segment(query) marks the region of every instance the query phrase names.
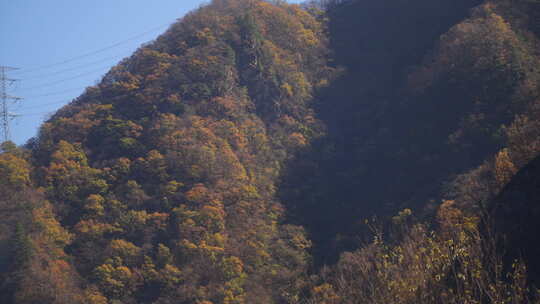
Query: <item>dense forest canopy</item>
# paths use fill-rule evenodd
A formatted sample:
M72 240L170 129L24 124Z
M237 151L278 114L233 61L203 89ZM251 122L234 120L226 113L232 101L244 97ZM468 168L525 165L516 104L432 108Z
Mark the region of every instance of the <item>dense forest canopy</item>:
M43 123L38 135L21 148L5 141L0 149L0 303L76 303L93 304L148 303L230 303L532 303L539 300L540 272L537 218L540 214L540 2L531 0L371 0L311 1L299 6L282 1L242 0L214 0L175 22L165 33L110 70L101 81Z

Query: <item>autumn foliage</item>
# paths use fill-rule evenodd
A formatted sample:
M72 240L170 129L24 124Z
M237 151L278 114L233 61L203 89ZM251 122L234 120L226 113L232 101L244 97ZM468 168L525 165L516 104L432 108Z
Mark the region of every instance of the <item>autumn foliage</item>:
M42 124L39 135L22 148L4 142L0 155L0 303L158 304L181 303L215 304L280 303L526 303L535 299L534 274L527 260L505 254L506 242L496 220L498 197L540 152L540 79L537 28L538 5L532 1L412 1L316 1L302 6L279 1L245 0L215 0L183 17L153 42L143 46L112 69L101 80Z

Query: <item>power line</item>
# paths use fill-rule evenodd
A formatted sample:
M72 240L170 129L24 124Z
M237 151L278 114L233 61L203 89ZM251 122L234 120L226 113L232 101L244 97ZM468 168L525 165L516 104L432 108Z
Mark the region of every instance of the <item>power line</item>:
M46 96L49 96L60 95L67 92L70 92L83 89L85 89L89 86L83 86L85 87L80 87L68 89L65 90L48 93L36 95L24 96L27 98L48 97Z
M46 106L61 104L64 104L69 102L73 100L72 99L70 100L64 100L47 103L40 104L33 106L26 107L20 108L17 109L19 110L25 110L39 108Z
M81 68L104 62L111 59L116 59L125 57L127 55L121 54L123 55L119 55L103 58L99 60L91 62L84 64L61 70L50 73L37 75L38 76L29 77L25 77L24 80L28 80L48 77L52 75L56 75L71 71L77 70Z
M108 46L94 51L70 58L62 61L51 64L44 65L29 69L25 69L17 74L23 74L39 70L45 69L56 66L61 65L83 58L88 57L101 52L114 48L125 43L136 39L158 30L166 26L170 26L170 22L151 29L147 31L137 35L131 37Z
M62 79L47 83L27 88L23 88L23 89L28 90L30 90L49 86L58 84L67 81L82 77L88 75L110 68L110 65L108 65L95 70L94 70L79 74L76 75L68 78Z
M45 112L31 113L20 114L16 115L16 117L25 116L34 116L45 115L53 113L55 111L49 111Z
M10 128L9 124L14 115L9 112L9 100L17 101L22 99L18 97L7 95L7 86L8 82L12 83L17 80L6 77L6 72L8 71L15 70L16 68L5 66L0 66L0 96L1 102L0 117L0 121L2 130L3 140L4 142L10 140Z
M26 116L37 116L53 114L59 110L43 112L36 112L16 114L8 112L8 100L20 100L21 98L7 95L6 91L7 83L15 81L6 77L5 72L8 70L19 70L14 68L0 66L1 95L2 107L0 111L1 126L3 131L5 140L9 140L10 136L9 131L9 124L10 120L16 117ZM62 65L103 52L149 34L171 24L167 23L151 29L147 31L94 51L90 52L51 64L44 65L31 68L26 68L21 71L14 71L19 75L27 74L33 72L47 69ZM104 58L87 63L63 69L49 73L33 76L25 79L32 79L43 78L68 72L116 58L123 57L123 55L117 55ZM94 70L86 72L67 78L58 80L28 88L26 89L34 89L53 85L94 73L103 70L103 67L98 70ZM88 88L88 86L76 88L36 95L27 96L32 98L58 95L69 92ZM36 108L63 103L68 103L74 100L74 99L41 104L37 105L33 107L23 108L24 109ZM113 99L120 98L130 94L123 94L113 97ZM111 68L109 65L104 68Z
M52 110L43 112L17 113L18 114L10 114L12 118L21 117L34 116L49 115L53 115L58 112L59 109L54 109L56 110ZM39 104L35 106L27 107L18 110L27 110L39 108L46 106L54 105L59 104L63 104L63 106L67 106L70 102L72 102L77 98L72 98L74 99L66 100L62 100L48 103L40 104ZM120 98L121 98L132 95L134 93L125 93L127 94L123 94L115 96L109 98L110 100L114 100Z
M52 105L64 103L68 103L76 99L77 98L72 98L74 99L67 100L63 100L44 104L40 104L32 107L24 108L22 110L33 108L36 108L49 105ZM17 117L24 116L28 116L41 115L48 114L54 112L54 111L49 111L47 112L27 113L21 113L17 114ZM129 92L127 93L122 94L115 96L109 97L109 100L113 100L129 96L133 94L133 92ZM59 109L55 110L55 111L59 111L57 110Z

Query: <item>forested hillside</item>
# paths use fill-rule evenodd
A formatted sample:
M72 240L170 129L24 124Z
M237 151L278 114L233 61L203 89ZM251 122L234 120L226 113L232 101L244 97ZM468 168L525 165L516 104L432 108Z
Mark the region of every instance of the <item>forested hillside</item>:
M540 274L538 224L540 197L540 2L531 0L367 0L313 1L300 6L280 1L246 0L215 0L183 17L156 40L145 45L108 72L100 82L53 115L42 126L38 135L21 148L5 141L0 149L0 303L83 303L88 304L153 303L230 303L539 303Z

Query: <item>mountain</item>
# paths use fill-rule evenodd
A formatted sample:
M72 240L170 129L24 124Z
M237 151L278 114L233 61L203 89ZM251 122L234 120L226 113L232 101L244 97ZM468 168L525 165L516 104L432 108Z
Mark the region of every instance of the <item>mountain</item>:
M540 157L536 157L518 172L512 178L502 191L498 195L495 199L493 204L496 227L505 238L508 244L506 249L507 259L512 260L522 258L529 261L528 267L529 275L537 284L540 277L540 265L537 258L540 254L540 247L536 241L536 235L531 231L539 231L540 227L537 219L540 214L540 178Z
M110 70L100 82L54 114L23 148L4 142L0 156L0 299L6 303L230 303L525 303L535 300L538 278L537 246L534 220L538 210L537 160L540 152L540 62L539 51L540 5L537 1L359 0L310 2L301 6L279 1L245 0L215 0L175 22L165 33Z

